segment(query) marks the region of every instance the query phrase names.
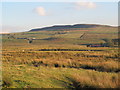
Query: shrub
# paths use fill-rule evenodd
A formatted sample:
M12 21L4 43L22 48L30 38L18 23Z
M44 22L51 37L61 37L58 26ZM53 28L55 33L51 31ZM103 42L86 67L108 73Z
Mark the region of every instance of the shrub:
M54 64L55 67L60 67L60 65L58 64Z

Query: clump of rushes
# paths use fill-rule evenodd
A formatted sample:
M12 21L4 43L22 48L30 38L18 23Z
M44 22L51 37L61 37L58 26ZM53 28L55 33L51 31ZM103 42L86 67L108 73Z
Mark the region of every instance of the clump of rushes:
M111 76L109 73L105 73L107 74L100 72L96 72L90 71L88 72L82 72L79 74L73 74L71 80L74 81L73 84L75 88L82 88L80 87L85 88L120 88L118 84L119 84L118 81L118 75L117 75L113 73L111 73ZM74 85L75 81L77 84L78 85Z
M2 87L5 88L10 88L12 86L13 82L12 81L12 77L8 74L10 73L3 73L2 78Z

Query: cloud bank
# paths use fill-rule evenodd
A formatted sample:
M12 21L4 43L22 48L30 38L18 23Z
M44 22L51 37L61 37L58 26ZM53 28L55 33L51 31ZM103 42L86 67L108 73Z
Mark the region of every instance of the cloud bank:
M4 26L0 25L0 33L7 33L16 32L20 32L21 30L24 31L24 28L22 27L14 26L10 26L2 25Z

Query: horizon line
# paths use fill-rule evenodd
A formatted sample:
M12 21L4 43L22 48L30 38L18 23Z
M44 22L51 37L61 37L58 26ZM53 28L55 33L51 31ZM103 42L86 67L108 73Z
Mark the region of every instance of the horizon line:
M120 27L120 25L113 25L105 24L101 24L95 23L97 24L89 23L84 23L78 24L80 23L77 23L73 24L55 24L47 26L45 26L37 28L38 27L30 29L25 31L21 31L15 32L16 31L12 32L0 32L0 34L5 34L14 33L18 33L27 32L33 29L40 29L48 27L57 26L72 25L70 26L79 24L80 25L84 24L88 25L86 24L91 25L102 25L114 27Z

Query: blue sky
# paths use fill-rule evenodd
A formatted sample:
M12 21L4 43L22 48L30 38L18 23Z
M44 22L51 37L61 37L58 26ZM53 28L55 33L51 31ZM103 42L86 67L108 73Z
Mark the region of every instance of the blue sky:
M3 28L2 27L2 32L18 32L27 31L33 28L38 28L55 25L79 24L98 24L113 25L114 26L118 25L118 3L116 2L3 2L2 5L2 13L0 17L2 17L2 23L0 23Z

